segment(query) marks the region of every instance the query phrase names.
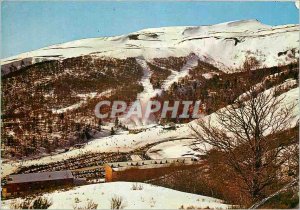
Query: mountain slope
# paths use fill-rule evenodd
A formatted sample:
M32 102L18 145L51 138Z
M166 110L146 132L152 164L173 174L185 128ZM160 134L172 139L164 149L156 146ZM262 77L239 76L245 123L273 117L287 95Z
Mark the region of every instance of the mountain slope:
M147 29L126 35L111 37L107 37L84 39L56 45L25 53L2 60L2 73L8 73L12 65L17 68L46 60L59 60L67 58L89 55L97 57L110 57L122 59L129 57L134 57L143 56L147 61L156 58L187 56L191 53L195 54L202 60L214 65L222 70L227 71L237 70L243 63L246 56L254 56L260 61L262 66L269 67L281 64L287 64L295 61L299 55L298 44L299 46L299 25L268 26L261 23L256 20L243 20L207 26L194 26L170 27Z

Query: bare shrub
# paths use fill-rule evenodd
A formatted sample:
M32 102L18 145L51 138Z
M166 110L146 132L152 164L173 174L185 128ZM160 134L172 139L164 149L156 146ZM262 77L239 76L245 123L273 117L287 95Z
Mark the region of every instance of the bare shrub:
M111 200L111 209L122 209L124 208L124 204L123 199L121 196L114 196Z
M78 197L75 197L75 203L79 203L80 201Z
M74 204L73 209L78 210L94 209L97 209L98 206L99 205L90 200L86 206L79 206L75 205Z
M238 185L240 191L250 196L252 203L261 199L265 196L267 188L278 181L278 173L284 162L284 157L280 157L281 151L288 149L289 144L296 140L291 139L291 142L283 144L281 138L277 138L280 133L291 127L290 123L295 117L292 111L295 107L294 103L287 105L283 103L285 96L274 97L274 90L269 90L263 93L257 93L252 86L246 93L248 101L244 101L238 98L234 104L216 112L216 120L213 124L210 119L207 121L199 120L197 128L191 127L199 143L201 143L212 146L212 149L218 152L222 157L232 177Z
M29 209L31 202L32 201L25 199L27 200L19 200L13 201L10 205L10 209Z
M143 190L143 185L142 184L134 183L131 188L131 190Z
M31 208L34 209L47 209L52 205L52 201L51 201L48 199L44 197L39 197L35 199L32 204Z
M27 198L24 200L18 200L14 202L11 203L10 206L11 209L47 209L52 205L52 201L44 197L40 197L42 196L35 198L35 199L31 197Z

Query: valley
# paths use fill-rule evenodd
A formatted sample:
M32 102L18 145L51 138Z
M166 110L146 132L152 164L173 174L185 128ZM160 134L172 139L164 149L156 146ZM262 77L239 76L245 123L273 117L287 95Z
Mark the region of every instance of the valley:
M46 196L55 199L55 204L50 208L58 208L57 196L65 196L68 200L64 207L70 207L75 195L89 191L98 191L109 186L124 197L120 189L131 184L126 182L105 183L105 165L111 163L136 161L141 161L191 158L200 166L196 169L181 170L147 180L140 185L152 192L146 199L154 199L160 202L147 204L139 203L138 207L163 208L165 202L154 195L163 192L183 198L170 207L185 209L191 206L205 208L232 208L230 205L247 206L254 202L253 195L260 199L299 176L294 167L296 163L293 157L300 154L295 153L294 147L298 147L298 137L295 131L299 124L298 94L299 84L299 29L299 25L267 26L255 20L245 20L206 26L167 27L141 30L127 35L86 39L55 45L1 60L2 81L1 174L3 184L9 175L51 172L56 171L70 171L75 178L86 180L85 186L77 186L64 192L51 192L47 189L43 191ZM166 118L162 118L160 112L151 114L149 118L133 118L127 119L120 116L114 118L100 119L95 116L95 107L99 101L123 101L130 105L138 99L144 110L148 101L168 102L172 105L177 101L202 101L198 113L201 117L197 119L192 118L194 106L188 107L189 118L179 118L184 109L181 104L174 119L168 111ZM230 146L230 152L245 162L242 166L234 163L236 168L241 167L248 172L246 144L256 138L261 139L266 161L273 155L278 162L271 163L280 175L264 185L259 196L251 191L240 192L236 189L246 188L250 178L248 174L236 175L230 167L233 159L227 157L226 148ZM256 108L255 103L265 104L258 109L262 112L258 117L263 116L275 125L270 125L263 120L248 116L252 109ZM254 132L247 133L253 122L265 122L258 134ZM224 148L220 149L219 144L210 144L204 140L202 135L207 135L208 139L225 139L220 143ZM229 130L242 119L248 122L240 131ZM267 163L261 173L275 173ZM231 116L231 123L226 122L227 113L234 113L237 119ZM111 113L111 107L101 107L101 113ZM130 199L126 207L137 208ZM104 191L102 195L108 201L107 194L111 197L111 193ZM279 117L287 112L291 114L285 119ZM225 170L224 174L215 174L219 169ZM236 183L230 181L231 176L236 179ZM224 192L227 187L231 195ZM271 120L277 117L279 122ZM102 205L109 208L107 202ZM195 179L188 180L189 175ZM135 191L131 196L137 196Z

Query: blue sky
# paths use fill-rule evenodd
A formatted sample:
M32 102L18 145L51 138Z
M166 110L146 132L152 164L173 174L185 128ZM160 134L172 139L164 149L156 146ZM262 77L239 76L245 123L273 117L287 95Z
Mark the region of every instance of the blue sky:
M1 3L2 27L2 41L1 58L7 57L54 44L85 38L126 34L132 32L145 28L167 26L200 25L205 25L243 19L257 19L265 24L274 25L297 23L299 22L298 10L295 6L294 2L148 2L82 2L27 2L5 1Z

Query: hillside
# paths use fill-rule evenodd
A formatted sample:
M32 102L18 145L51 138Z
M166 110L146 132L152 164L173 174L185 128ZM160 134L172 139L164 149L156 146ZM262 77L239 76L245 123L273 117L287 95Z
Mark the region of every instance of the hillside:
M75 168L79 168L85 166L91 166L97 164L97 159L103 163L107 162L123 160L130 160L129 155L136 153L146 155L145 157L151 159L189 157L199 158L204 154L203 150L206 146L197 142L190 127L191 126L197 126L197 119L189 123L176 125L176 130L165 130L163 125L153 125L148 127L143 131L137 134L131 134L127 131L120 132L118 135L111 135L94 139L83 147L78 149L75 148L70 151L65 152L61 154L54 154L44 157L26 161L10 161L2 163L2 175L5 175L16 172L22 168L23 172L50 171L57 168L61 169L66 169L70 166L65 166L65 161L69 162ZM288 91L278 96L284 98L283 105L289 105L298 102L298 88L292 88L290 87ZM294 117L291 122L290 128L295 127L299 118L299 110L297 106L290 110ZM215 112L202 118L206 121L210 120L213 125L218 125ZM289 82L287 82L282 85L286 87Z

